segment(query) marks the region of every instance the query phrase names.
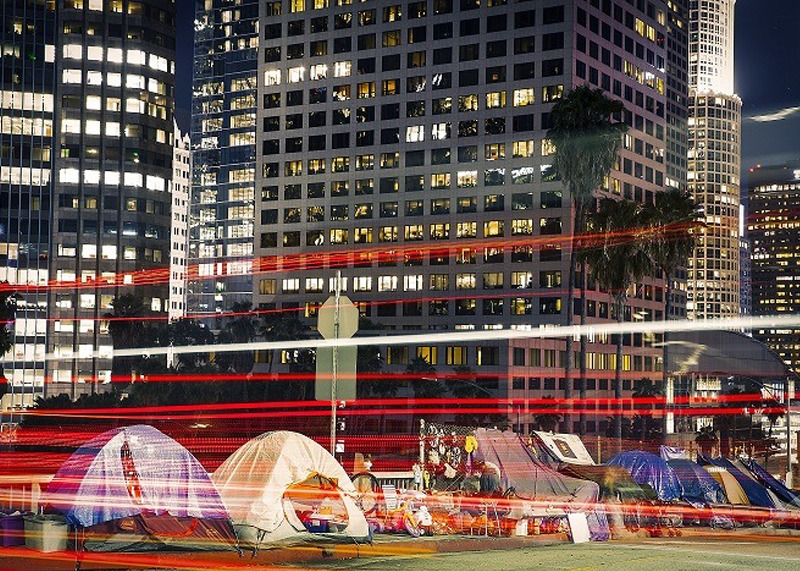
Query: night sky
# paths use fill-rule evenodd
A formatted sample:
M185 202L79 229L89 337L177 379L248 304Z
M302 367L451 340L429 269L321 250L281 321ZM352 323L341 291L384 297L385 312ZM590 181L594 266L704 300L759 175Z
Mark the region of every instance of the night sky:
M787 160L800 160L800 37L800 0L738 0L736 7L736 36L735 40L736 90L743 100L742 169L758 164L781 164ZM192 45L194 0L176 0L178 13L177 84L176 92L178 121L182 129L188 129L191 97Z

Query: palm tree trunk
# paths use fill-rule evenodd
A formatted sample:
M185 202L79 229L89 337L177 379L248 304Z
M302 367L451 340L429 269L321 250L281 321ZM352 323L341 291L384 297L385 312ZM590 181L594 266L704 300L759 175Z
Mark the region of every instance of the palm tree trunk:
M578 243L576 239L576 235L581 225L583 214L583 206L579 201L575 201L575 213L573 225L573 231L570 237L570 253L568 275L567 320L566 326L569 327L573 325L574 317L575 285L576 271L576 247ZM565 346L566 355L564 371L565 382L564 393L564 397L569 401L572 397L572 373L574 366L573 335L567 335ZM571 430L570 414L566 411L563 417L564 424L567 428L567 431ZM571 407L571 403L567 402L567 408Z
M587 386L587 344L588 340L586 335L582 333L580 337L579 363L580 369L580 435L586 434L587 426L586 412ZM580 319L580 324L582 328L586 325L587 282L587 263L583 261L581 267L581 280L580 284L581 290Z
M667 433L667 417L668 409L666 401L668 390L668 377L670 372L668 368L669 347L668 342L668 332L665 327L662 339L662 389L665 397L664 406L662 412L661 428L662 440L666 443ZM670 320L670 314L672 306L671 302L672 290L672 280L669 272L665 272L665 310L664 321ZM674 402L674 387L672 391L673 400Z
M617 409L614 419L614 424L615 428L614 433L616 438L621 442L622 436L622 413L623 409L622 396L622 380L623 336L621 330L617 335L615 373L614 398ZM624 299L620 296L615 298L615 302L617 314L617 322L620 326L624 320Z

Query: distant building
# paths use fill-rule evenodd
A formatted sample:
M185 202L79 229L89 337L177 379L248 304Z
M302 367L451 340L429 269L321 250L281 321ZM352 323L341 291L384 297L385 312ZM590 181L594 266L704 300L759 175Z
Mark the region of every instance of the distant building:
M170 182L172 178L175 39L175 3L161 0L6 0L0 12L3 72L0 76L0 252L0 278L20 286L50 286L22 292L15 325L15 349L4 360L12 386L46 395L65 392L74 397L99 390L111 381L112 342L103 318L116 295L135 289L152 312L166 316L169 294L164 268L168 263L170 244Z
M800 161L779 166L761 166L750 169L748 181L748 208L747 225L752 251L752 310L754 315L797 315L800 311ZM794 372L800 371L800 329L782 329L758 329L753 331L754 336L773 349Z
M399 5L264 1L260 21L257 190L254 290L258 308L295 312L311 320L331 290L336 269L343 271L346 291L364 315L392 330L419 333L418 344L386 346L381 353L389 370L400 371L420 357L444 375L465 366L482 376L482 391L519 400L566 393L564 339L501 341L488 339L490 331L532 329L565 324L568 264L572 216L570 197L551 170L553 146L546 138L551 107L570 89L586 83L623 102L628 126L617 170L610 172L604 194L646 202L665 187L685 185L686 155L688 32L686 3L679 1L638 3L577 1L557 4L436 0ZM658 336L625 335L624 392L630 396L633 379L661 377ZM612 397L615 355L608 334L590 338L587 386L591 397ZM624 320L663 320L664 284L648 281L631 298ZM589 323L612 320L609 294L591 289L587 304ZM487 330L487 340L439 343L433 333ZM509 408L509 417L522 432L533 427L533 414L525 404ZM589 432L604 431L607 410L589 411Z
M188 244L188 217L192 170L191 161L191 144L189 135L182 133L175 122L174 127L173 176L170 187L172 197L171 218L170 279L170 291L168 317L170 321L186 317L187 248Z
M705 226L694 253L687 264L687 316L691 319L712 319L738 316L740 312L739 218L741 141L741 100L734 92L734 0L717 0L713 2L692 2L689 14L690 37L689 48L690 59L689 70L689 121L688 188L697 204L703 208Z
M194 66L191 133L193 174L189 224L190 236L188 258L190 273L187 296L188 311L195 316L229 311L235 302L252 302L253 237L255 201L257 83L256 76L259 52L258 0L206 0L195 2Z

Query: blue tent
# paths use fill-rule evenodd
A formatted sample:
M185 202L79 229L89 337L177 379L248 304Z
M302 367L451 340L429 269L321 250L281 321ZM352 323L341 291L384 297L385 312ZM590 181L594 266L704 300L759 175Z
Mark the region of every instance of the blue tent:
M727 459L723 458L710 458L699 454L698 461L701 465L711 465L726 469L737 481L745 492L751 504L750 505L768 508L774 508L778 507L775 502L764 487L752 478L746 475Z
M777 495L780 500L794 507L800 508L800 497L773 476L758 464L754 459L744 462L744 464L758 481Z
M720 484L704 469L699 464L687 459L674 458L668 461L668 465L672 468L678 480L682 490L682 498L694 506L712 504L727 503L727 498Z
M635 482L641 485L647 484L654 489L660 500L665 501L680 499L682 492L679 481L671 467L660 457L652 453L641 451L627 451L614 456L607 464L621 466L628 471Z

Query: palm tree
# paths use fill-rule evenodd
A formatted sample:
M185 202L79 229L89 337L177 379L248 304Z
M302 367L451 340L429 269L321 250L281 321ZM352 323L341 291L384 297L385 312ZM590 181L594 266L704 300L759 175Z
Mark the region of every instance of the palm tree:
M295 313L269 313L262 317L262 323L260 327L260 332L266 342L292 341L308 339L310 335L310 330L298 317ZM289 368L298 369L307 368L305 362L309 356L299 351L296 355L296 362ZM264 389L264 400L269 400L270 392L270 386L276 384L267 380ZM273 365L276 360L277 352L274 351L270 356L268 367L268 374L271 374ZM286 386L276 389L286 396L290 391Z
M589 231L586 247L580 254L581 260L588 263L591 274L601 289L609 293L613 300L617 323L621 324L624 320L624 310L628 297L628 289L652 271L652 263L644 246L642 224L642 208L639 203L626 200L617 201L606 197L599 202L598 209L590 214L587 224ZM614 396L618 403L622 402L622 381L623 335L620 331L616 336L616 356ZM615 416L615 433L617 437L622 438L621 412Z
M642 441L655 438L662 434L661 427L653 421L652 413L655 408L652 402L645 407L640 407L639 422L639 427ZM660 383L644 378L636 382L634 388L633 397L642 399L651 400L655 398L665 396Z
M644 206L644 217L650 229L650 235L647 242L648 253L656 269L660 271L664 280L665 290L665 320L670 319L672 303L673 280L678 269L686 265L687 260L692 254L696 245L698 232L702 225L701 220L702 213L690 195L678 189L669 189L657 194L653 203ZM668 372L668 331L663 332L663 381L666 386Z
M553 166L569 192L574 214L572 229L568 280L567 325L572 325L574 318L575 283L577 255L581 248L580 242L575 238L585 231L585 215L596 191L602 186L604 180L616 161L621 144L621 135L627 131L627 124L612 119L624 111L623 102L610 99L599 89L593 89L586 84L570 91L553 106L549 115L552 126L546 134L556 149ZM569 335L566 339L565 386L565 397L570 398L572 394L573 342ZM580 394L582 400L586 398L586 381L581 375ZM581 361L585 360L585 338L581 337ZM581 324L585 323L585 307L580 310ZM586 272L582 271L581 290L585 287Z

